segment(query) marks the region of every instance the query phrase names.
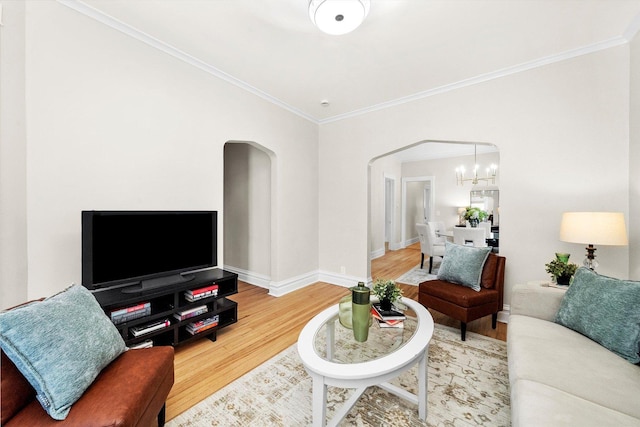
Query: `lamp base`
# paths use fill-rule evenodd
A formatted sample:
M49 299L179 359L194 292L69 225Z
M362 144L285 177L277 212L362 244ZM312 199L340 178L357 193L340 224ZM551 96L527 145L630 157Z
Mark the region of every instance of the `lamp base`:
M588 268L594 271L598 265L598 263L595 259L595 254L596 248L591 244L590 244L585 248L587 251L587 255L583 262L583 265Z

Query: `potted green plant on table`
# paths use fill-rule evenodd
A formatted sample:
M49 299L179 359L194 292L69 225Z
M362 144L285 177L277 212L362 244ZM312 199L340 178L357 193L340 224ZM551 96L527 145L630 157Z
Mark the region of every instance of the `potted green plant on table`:
M572 277L575 273L578 267L576 263L569 263L559 259L555 259L545 265L546 272L550 274L556 278L556 283L560 285L569 285Z
M476 207L467 207L464 215L464 219L469 221L471 227L477 227L480 221L486 220L489 216L487 212Z
M396 285L394 281L387 279L375 279L373 286L373 292L380 300L381 308L386 311L391 310L391 306L393 302L400 298L402 294L402 290Z

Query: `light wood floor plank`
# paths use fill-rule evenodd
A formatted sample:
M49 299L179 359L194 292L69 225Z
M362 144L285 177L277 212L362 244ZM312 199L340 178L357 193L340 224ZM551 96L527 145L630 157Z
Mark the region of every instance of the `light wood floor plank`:
M347 288L320 282L277 298L269 295L266 289L239 282L239 293L230 298L238 303L238 322L220 331L216 342L204 339L176 348L175 365L175 382L167 401L167 419L173 418L223 387L295 343L301 330L310 319L325 308L336 303L343 296L350 293ZM384 256L372 261L372 277L395 279L420 263L419 243L401 250L389 251ZM506 324L499 323L496 330L491 329L491 316L468 323L467 330L506 341ZM459 328L459 322L431 310L435 322ZM405 297L417 299L417 286L401 285Z

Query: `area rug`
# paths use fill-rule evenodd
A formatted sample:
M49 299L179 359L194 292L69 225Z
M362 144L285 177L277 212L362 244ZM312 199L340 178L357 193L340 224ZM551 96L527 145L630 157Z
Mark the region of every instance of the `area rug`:
M427 269L423 269L418 265L407 272L395 280L395 282L400 283L416 286L425 281L429 280L433 280L437 278L437 273L438 269L435 265L432 269L432 274L428 274L428 263L427 265Z
M460 341L459 330L437 324L429 349L427 422L418 419L417 405L405 401L377 387L369 387L339 426L438 426L452 427L473 426L510 426L509 388L505 342L468 332L466 342ZM294 345L168 422L167 427L196 426L309 426L312 421L312 381L302 365ZM332 417L354 390L328 387L327 417ZM415 393L417 389L416 370L416 366L391 382Z

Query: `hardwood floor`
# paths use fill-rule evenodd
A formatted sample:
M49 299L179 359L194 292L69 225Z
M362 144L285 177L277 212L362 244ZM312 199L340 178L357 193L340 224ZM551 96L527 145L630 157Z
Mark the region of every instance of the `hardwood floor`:
M220 331L216 342L205 339L175 348L175 382L167 401L167 420L173 418L221 388L295 343L301 330L310 319L325 308L336 303L343 296L349 293L347 288L320 282L277 298L269 295L266 289L239 282L239 293L230 298L239 303L238 322ZM381 277L395 279L418 264L420 260L419 243L401 250L389 251L384 256L372 261L371 269L373 278ZM467 330L506 341L506 324L499 323L496 330L491 329L491 318L489 316L468 324ZM459 328L459 322L431 310L435 322ZM417 300L417 286L401 285L404 296Z

